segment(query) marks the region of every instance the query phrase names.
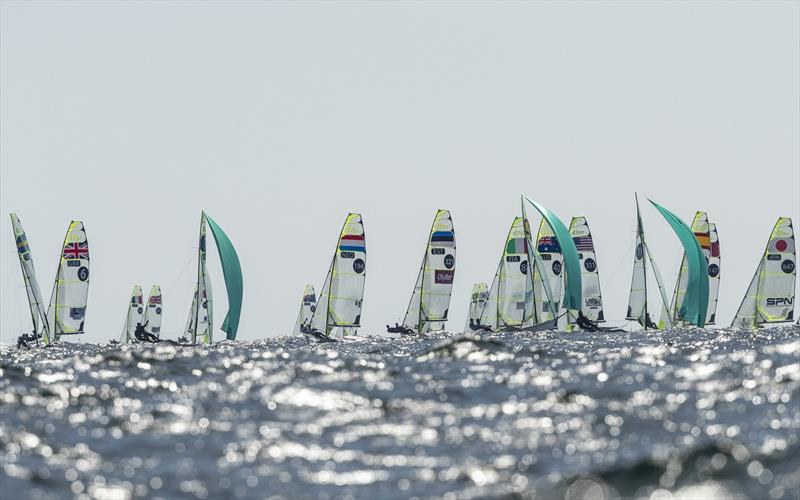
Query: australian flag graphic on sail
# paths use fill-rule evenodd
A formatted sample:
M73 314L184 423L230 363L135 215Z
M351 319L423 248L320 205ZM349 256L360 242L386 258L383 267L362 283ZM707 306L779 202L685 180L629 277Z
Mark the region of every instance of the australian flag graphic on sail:
M82 242L80 243L68 243L64 246L63 253L63 258L68 260L79 259L89 259L88 242Z
M538 246L538 252L543 253L560 253L561 249L558 240L555 236L544 236L539 239Z

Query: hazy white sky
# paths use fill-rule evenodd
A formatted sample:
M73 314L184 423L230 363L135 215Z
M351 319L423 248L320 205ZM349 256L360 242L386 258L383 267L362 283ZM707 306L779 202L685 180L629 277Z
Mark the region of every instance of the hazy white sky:
M239 339L291 333L305 282L321 287L343 219L349 210L364 214L368 256L362 332L376 333L403 316L416 276L428 230L437 207L451 209L459 247L451 310L451 328L463 328L472 281L491 281L510 224L519 211L519 195L526 192L568 222L571 215L586 215L595 237L606 318L624 318L633 259L634 191L656 200L689 222L697 209L707 210L720 231L723 280L717 319L728 325L748 284L776 217L800 218L800 2L617 3L415 3L5 2L0 3L0 211L4 213L1 241L0 342L8 343L30 326L8 212L16 211L26 229L45 298L49 297L62 239L71 218L85 221L91 249L92 275L84 341L105 341L120 334L132 285L162 284L165 304L164 333L173 338L183 329L193 292L199 211L206 209L236 244L244 272L245 296ZM681 256L681 247L665 221L650 207L643 207L647 236L671 291ZM220 322L227 307L221 271L214 254L211 263Z

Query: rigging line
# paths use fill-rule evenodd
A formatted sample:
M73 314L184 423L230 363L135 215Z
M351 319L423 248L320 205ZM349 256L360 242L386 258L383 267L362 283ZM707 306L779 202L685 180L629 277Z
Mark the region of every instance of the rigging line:
M198 250L198 247L192 247L192 252L187 259L176 279L170 284L168 288L165 288L169 295L175 290L182 277L196 255L196 251Z

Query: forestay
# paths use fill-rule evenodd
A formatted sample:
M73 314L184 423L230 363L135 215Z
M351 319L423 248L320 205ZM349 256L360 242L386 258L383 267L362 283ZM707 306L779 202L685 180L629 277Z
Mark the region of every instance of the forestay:
M354 334L360 325L366 270L366 249L364 228L361 215L350 212L347 217L339 236L335 253L332 260L311 321L311 327L328 336L334 328L339 328L342 334Z
M128 304L126 318L122 333L121 340L122 343L132 343L137 341L135 334L137 326L143 324L144 311L143 298L143 294L141 286L135 285L132 291L130 300Z
M296 336L301 334L303 325L308 325L313 314L316 304L316 297L314 287L308 283L304 289L300 307L293 333Z
M793 321L794 309L796 274L796 258L795 239L791 219L787 217L782 217L777 220L756 271L733 321L732 327L742 329L754 329L767 324Z
M430 230L423 259L418 274L413 293L403 320L403 326L420 333L442 330L447 319L455 271L456 259L456 246L454 228L450 212L446 210L438 210Z
M153 285L148 298L144 321L145 329L150 333L159 337L161 328L163 313L163 302L161 289L159 285Z
M90 268L89 247L84 225L81 221L71 221L63 243L58 267L47 313L47 322L53 335L51 339L46 339L44 343L49 343L63 335L83 334L88 295Z
M41 333L42 337L47 344L49 342L50 332L47 321L47 314L44 305L41 292L36 275L30 248L26 235L16 214L10 214L13 228L18 258L20 263L30 310L33 328L33 333Z
M581 262L582 305L581 310L585 317L594 322L604 322L604 317L600 285L598 264L592 235L585 217L580 216L572 218L570 225L570 233L578 253L578 257Z

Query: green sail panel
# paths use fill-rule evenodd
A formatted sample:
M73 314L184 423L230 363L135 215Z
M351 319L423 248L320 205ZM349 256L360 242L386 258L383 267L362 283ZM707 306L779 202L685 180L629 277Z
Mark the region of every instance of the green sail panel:
M582 297L581 266L577 249L569 231L563 222L550 211L527 196L523 198L528 201L544 218L555 234L560 246L564 261L565 279L565 290L563 302L563 307L568 310L580 310L582 306Z
M684 248L688 265L688 277L685 296L679 310L680 318L686 322L701 327L705 326L709 297L709 284L706 259L701 246L690 227L672 212L650 200L651 204L658 210L672 228Z
M221 262L228 299L229 309L221 328L225 332L227 340L236 340L242 306L243 290L243 278L239 259L231 240L215 221L205 214L206 219L214 237Z

